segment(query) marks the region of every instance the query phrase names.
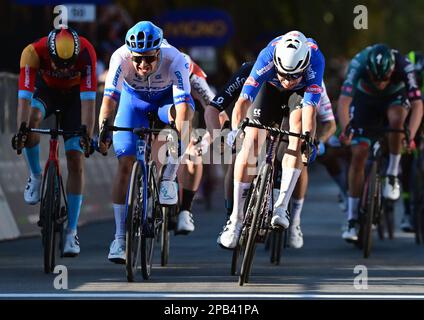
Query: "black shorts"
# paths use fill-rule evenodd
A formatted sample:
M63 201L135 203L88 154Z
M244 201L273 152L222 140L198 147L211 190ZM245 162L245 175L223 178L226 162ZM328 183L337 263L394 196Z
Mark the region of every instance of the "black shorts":
M241 67L215 96L210 105L214 107L220 111L220 112L225 111L228 117L231 118L234 105L240 94L243 86L251 71L255 62L245 62Z
M59 121L60 128L66 131L78 130L81 126L81 103L79 85L69 90L63 91L44 87L36 89L33 96L33 107L41 110L45 120L51 115L54 114L56 110L61 110ZM64 136L65 141L69 139L69 136Z
M356 128L364 128L364 133L355 133L355 137L366 137L372 139L378 138L381 133L376 133L378 132L377 128L383 128L388 125L387 116L387 111L391 105L399 105L407 109L411 107L405 90L401 90L387 96L371 96L366 94L361 91L357 90L350 106L351 122L352 126ZM370 128L367 133L366 128Z
M279 126L284 118L288 118L291 111L301 107L301 102L303 98L304 88L296 91L288 91L280 89L269 83L265 82L262 86L251 107L249 108L247 118L258 120L261 124L271 126L277 125Z

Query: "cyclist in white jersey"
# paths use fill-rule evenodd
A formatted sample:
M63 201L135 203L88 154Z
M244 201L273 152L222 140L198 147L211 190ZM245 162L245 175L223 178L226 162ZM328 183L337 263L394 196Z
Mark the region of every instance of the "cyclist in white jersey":
M176 128L181 139L181 150L180 154L184 154L189 140L191 128L191 122L194 112L194 103L190 95L189 66L182 53L165 41L162 30L149 21L140 21L127 32L124 45L115 51L111 58L99 118L99 126L105 118L111 122L114 118L114 125L122 127L149 127L148 113L156 113L160 120L167 124L174 120ZM113 204L116 226L115 240L111 243L108 259L116 263L125 263L125 225L126 209L125 202L127 188L132 166L135 160L136 144L137 137L131 132L118 131L113 134L113 146L119 161L118 168L113 187ZM175 180L180 160L180 156L176 159L168 155L160 184L160 191L159 200L161 204L168 205L176 204L178 200L177 184ZM101 152L106 152L111 140L105 143L99 142L99 148ZM115 118L115 110L118 108Z

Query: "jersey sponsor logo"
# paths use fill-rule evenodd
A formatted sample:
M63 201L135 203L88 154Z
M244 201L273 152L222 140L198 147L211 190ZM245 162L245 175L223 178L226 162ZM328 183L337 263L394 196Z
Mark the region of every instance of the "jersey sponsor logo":
M308 86L305 90L305 92L316 94L320 94L323 90L322 87L316 84L315 84Z
M190 103L191 99L191 96L189 95L182 95L174 97L174 103L176 104L185 102L186 103Z
M200 82L193 81L192 84L192 89L194 89L198 94L201 98L203 100L202 103L205 107L207 105L210 103L211 99L207 90L207 88L204 88Z
M91 78L92 74L92 70L91 65L87 65L87 70L86 83L86 87L90 89L92 87Z
M241 77L237 77L234 82L225 89L225 93L231 97L232 97L233 93L237 90L241 88L246 81L246 79L245 77L239 78Z
M312 42L307 42L307 45L311 48L316 51L318 50L318 45Z
M177 79L177 88L182 89L180 90L184 90L184 88L183 79L180 71L176 71L174 74L176 75Z
M261 69L257 69L256 72L257 75L260 76L264 74L270 70L274 67L274 64L272 60L269 63L262 68Z
M245 84L246 85L251 86L255 87L255 88L259 86L259 83L251 76L250 76L246 79Z
M26 64L25 67L25 76L24 80L25 78L24 84L25 88L30 88L30 68L28 64Z
M224 99L221 95L220 97L216 98L213 100L215 104L218 104L216 105L221 106L224 101Z
M247 99L251 101L255 100L254 99L254 98L246 93L241 93L240 96L241 97L245 99Z
M261 115L261 109L257 108L255 108L254 107L253 112L254 117L260 117Z
M313 79L315 79L316 75L317 72L314 71L311 66L308 66L306 73L306 80L309 81Z
M418 86L416 81L415 74L411 72L407 74L408 84L410 88L417 88Z
M113 80L112 84L116 87L118 85L118 81L121 73L122 71L122 69L121 64L117 69L114 77Z

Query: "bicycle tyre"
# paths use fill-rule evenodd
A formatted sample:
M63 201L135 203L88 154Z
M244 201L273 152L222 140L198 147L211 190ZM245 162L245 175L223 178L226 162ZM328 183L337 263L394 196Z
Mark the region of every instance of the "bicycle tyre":
M237 270L239 270L240 258L243 255L245 248L246 243L245 238L246 240L245 233L245 227L243 226L242 230L241 235L237 244L233 251L231 266L231 275L235 275L237 274ZM250 214L249 213L248 208L249 208L249 204L251 200L252 190L255 188L256 184L256 178L251 185L248 192L244 205L243 212L245 217Z
M284 230L272 230L272 238L273 238L272 242L272 246L271 263L275 265L279 265L281 260L281 252L283 244L283 236Z
M369 175L367 197L366 213L363 226L363 257L367 259L370 255L372 246L372 227L374 215L378 205L376 200L379 197L375 194L380 191L378 187L377 164L375 161L372 165Z
M137 160L133 165L127 198L126 236L126 273L128 282L134 282L136 277L136 273L140 259L141 239L141 217L142 195L140 194L142 191L143 172Z
M151 210L151 212L147 212L147 221L144 221L141 236L141 267L142 275L144 280L148 280L150 278L151 274L155 240L157 233L157 227L158 219L156 210L159 205L160 207L156 184L157 170L156 165L153 160L149 165L150 170L149 171L148 187L147 210Z
M50 162L44 178L42 190L42 199L40 207L40 216L43 220L42 235L43 240L44 270L45 273L49 273L53 272L55 265L56 234L55 229L55 219L56 215L55 212L60 206L60 190L55 190L59 186L57 169L54 162Z
M272 169L269 164L265 164L262 168L259 175L257 177L257 182L254 190L253 188L251 198L256 199L254 202L253 216L248 235L248 237L241 267L239 279L239 285L242 286L249 281L249 277L251 270L256 244L256 239L259 228L260 217L263 213L265 209L268 210L268 201L264 201L266 196L269 196L271 190L266 190L271 188L270 184Z

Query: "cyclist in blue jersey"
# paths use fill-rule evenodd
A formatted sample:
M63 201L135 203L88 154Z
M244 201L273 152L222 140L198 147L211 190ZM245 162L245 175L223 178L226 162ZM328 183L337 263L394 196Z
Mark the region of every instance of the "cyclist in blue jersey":
M325 59L314 39L306 38L300 31L291 31L272 40L260 53L249 76L243 86L241 94L236 103L232 116L232 136L234 136L240 122L246 117L256 120L263 124L272 126L279 124L285 114L285 106L290 105L290 131L298 133L310 133L313 138L315 131L316 109L321 97ZM248 128L241 149L236 159L234 175L234 197L233 210L227 223L218 240L223 247L231 249L235 247L242 227L244 202L254 176L249 169L255 168L259 147L264 145L265 137L263 130L254 128ZM288 228L289 222L287 207L294 188L302 170L305 159L310 155L302 155L300 138L290 137L288 147L282 162L283 171L279 196L274 206L274 213L271 221L272 225Z
M127 32L124 45L115 51L111 58L108 75L106 79L103 99L99 117L99 125L105 119L114 120L114 125L122 127L149 127L148 113L156 114L161 121L166 124L174 120L176 128L181 139L181 147L178 157L169 153L165 162L160 187L159 202L164 205L172 205L178 202L178 191L175 179L182 155L185 151L188 144L194 110L194 103L190 93L189 70L189 64L182 53L163 39L163 33L161 29L149 21L140 21ZM126 209L125 202L128 183L135 158L137 136L130 132L119 131L113 134L113 145L119 161L118 168L113 187L113 204L116 226L115 240L111 243L108 259L116 263L125 263L125 227ZM112 138L109 143L100 143L99 148L101 152L106 152ZM118 107L117 113L115 119L115 111Z

